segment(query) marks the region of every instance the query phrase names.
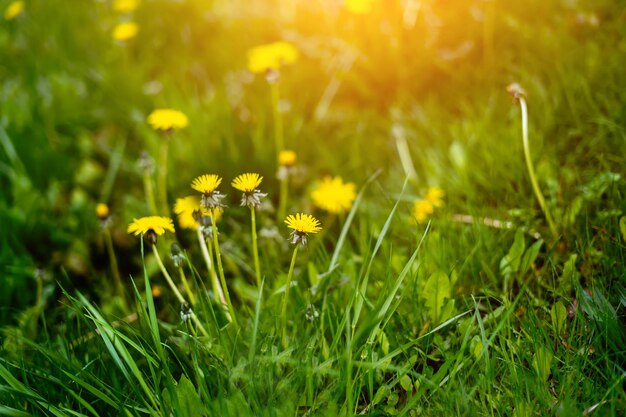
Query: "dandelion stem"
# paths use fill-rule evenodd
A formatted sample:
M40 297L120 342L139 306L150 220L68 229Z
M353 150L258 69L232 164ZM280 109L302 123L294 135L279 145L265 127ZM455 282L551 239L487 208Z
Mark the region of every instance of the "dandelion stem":
M270 83L271 95L272 107L274 123L274 131L276 152L281 152L284 148L283 123L282 116L280 110L280 97L279 80Z
M280 220L284 218L285 216L288 197L288 185L289 181L288 179L288 175L286 175L280 179L280 186L279 205L277 219Z
M158 174L158 184L159 200L160 208L165 216L169 212L169 208L167 200L167 180L168 162L169 138L167 135L161 142L159 155Z
M211 242L209 241L207 247L207 242L204 238L202 231L198 227L197 234L199 243L208 271L211 281L212 287L215 297L220 300L218 301L225 306L227 305L220 283L214 268L211 256L212 249L211 248Z
M192 306L195 305L195 298L186 278L182 265L180 265L179 268L179 273L186 292L189 298L192 305Z
M175 285L170 275L166 269L162 261L157 249L156 245L152 244L152 248L159 267L168 284L174 293L180 304L182 305L186 304L186 301ZM192 309L191 313L191 317L194 322L200 331L204 336L208 336L208 333L193 311Z
M522 126L523 146L526 165L534 192L547 221L550 229L554 237L558 238L558 232L548 208L543 195L539 186L531 160L529 139L528 136L528 117L527 106L524 96L518 97L522 115Z
M255 209L253 205L250 205L251 219L251 227L252 241L254 262L257 285L257 288L260 288L261 284L261 277L260 264L258 250L257 234Z
M225 278L222 262L217 230L215 217L212 212L211 216L211 220L213 235L213 243L216 260L217 265L220 279L224 293L225 300L231 317L232 322L237 326L237 322L234 309L231 301L228 289Z
M124 288L119 273L118 264L113 245L111 234L109 228L105 226L104 231L104 236L108 254L110 263L110 267L114 278L117 291L119 296L124 298Z
M154 192L152 184L152 180L148 170L144 170L143 177L144 190L146 195L146 198L150 212L153 216L158 214Z
M298 244L296 244L293 253L286 282L283 302L281 312L282 341L285 348L287 347L287 308L291 283L293 275L294 268L298 250Z

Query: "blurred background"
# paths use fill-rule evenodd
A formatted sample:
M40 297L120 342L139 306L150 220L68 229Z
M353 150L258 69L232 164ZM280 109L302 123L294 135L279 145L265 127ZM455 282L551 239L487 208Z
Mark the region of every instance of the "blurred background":
M519 111L506 93L506 85L518 81L528 93L533 154L539 176L551 205L564 208L556 216L563 221L582 189L592 190L591 198L577 202L579 208L600 206L600 221L616 222L609 212L623 209L623 199L603 199L602 173L624 173L626 12L623 2L603 0L345 0L280 1L276 0L138 0L125 7L103 0L26 0L17 16L3 16L0 31L0 325L18 323L42 291L44 300L54 300L60 285L68 290L79 289L97 300L109 293L108 261L95 208L99 202L110 205L111 229L123 278L141 271L137 240L126 235L126 224L147 212L138 160L144 151L156 159L160 137L147 126L146 117L155 108L172 107L189 116L189 126L175 135L170 151L169 201L190 193L189 183L196 175L218 172L228 181L243 171L257 171L266 177L265 190L275 202L278 191L270 98L266 79L246 70L247 51L254 46L281 40L294 44L301 53L297 62L281 71L281 102L287 147L296 151L303 169L295 184L293 207L309 206L307 184L325 174L338 175L361 186L377 169L383 171L368 197L369 213L375 217L401 188L405 175L400 163L392 130L403 129L418 176L408 195L419 195L421 186L437 185L446 189L450 212L490 215L532 225L537 221L532 192L526 177L520 141ZM113 39L115 26L125 22L136 22L139 31L126 40ZM7 10L13 2L0 0L0 10ZM493 241L494 250L506 252Z

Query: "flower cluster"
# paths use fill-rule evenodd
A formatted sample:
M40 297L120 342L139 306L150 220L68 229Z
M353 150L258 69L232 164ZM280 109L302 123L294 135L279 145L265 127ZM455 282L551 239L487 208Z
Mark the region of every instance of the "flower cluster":
M423 199L416 200L413 205L413 218L419 223L424 223L434 212L436 208L443 207L444 203L443 199L446 193L441 188L437 187L429 187Z

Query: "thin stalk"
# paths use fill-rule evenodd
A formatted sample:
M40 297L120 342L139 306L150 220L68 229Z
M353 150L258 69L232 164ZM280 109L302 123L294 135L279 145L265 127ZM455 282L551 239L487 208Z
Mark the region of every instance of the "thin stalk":
M287 174L281 178L280 181L279 207L277 213L277 217L278 221L282 220L285 217L288 198L288 191L289 175Z
M211 248L211 243L209 242L207 247L207 243L204 237L202 232L198 227L197 231L197 235L202 254L206 264L211 281L213 292L222 305L227 306L227 305L222 288L214 268L211 256L212 249Z
M282 341L285 348L287 347L287 308L291 283L293 275L294 268L298 250L298 244L296 244L294 248L286 283L284 297L281 312Z
M231 301L228 289L225 278L222 262L217 230L215 218L212 214L211 219L213 235L213 243L215 255L217 262L218 271L227 306L233 323L237 326L237 322L234 309Z
M254 262L256 277L257 284L257 288L261 288L261 278L260 263L259 258L257 237L256 220L255 209L253 205L250 205L251 219L251 229L253 252Z
M143 176L143 180L144 190L149 209L152 215L156 215L158 214L152 181L151 177L148 170L144 170Z
M280 95L279 82L278 80L270 82L271 96L273 117L274 121L274 130L276 153L284 150L284 144L283 123L282 116L280 110Z
M125 297L123 285L119 273L118 264L113 245L111 234L109 228L105 226L104 231L104 236L110 263L110 267L115 281L117 291L119 296L123 298Z
M169 206L167 200L167 182L168 160L169 140L170 142L169 136L165 136L161 142L159 154L158 175L158 182L159 202L161 210L164 215L169 212Z
M152 244L152 248L159 267L168 284L174 293L181 305L186 304L186 301L174 283L171 277L165 267L158 252L156 245ZM191 313L191 317L194 322L200 331L204 336L208 336L208 333L204 327L195 314L195 313L192 309Z
M192 306L195 305L195 298L187 280L182 265L181 265L177 268L179 268L179 272L181 280L185 288L185 290L189 298L192 305Z
M528 117L527 106L524 96L518 97L522 115L522 129L524 153L526 165L534 192L547 221L550 229L554 237L558 238L558 231L548 209L543 195L539 186L531 160L530 149L528 134Z

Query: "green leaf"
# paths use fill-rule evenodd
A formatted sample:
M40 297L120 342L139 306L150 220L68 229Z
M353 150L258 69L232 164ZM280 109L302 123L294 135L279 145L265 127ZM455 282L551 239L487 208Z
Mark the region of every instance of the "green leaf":
M470 351L476 359L479 359L482 353L483 349L483 344L481 339L480 336L476 335L471 339L470 344Z
M543 244L543 240L539 240L529 247L524 254L521 261L520 268L520 273L525 273L530 270L532 265L536 259Z
M413 389L413 383L409 375L405 375L401 377L399 382L403 389L407 392L411 392Z
M179 402L179 409L176 415L184 417L194 417L206 414L206 411L202 402L194 386L188 378L183 373L176 387L176 392Z
M520 268L521 260L525 250L524 230L518 229L515 235L514 241L508 253L502 259L500 263L500 271L505 278L510 278L513 274L518 272Z
M551 372L551 366L553 358L553 354L550 350L543 346L540 346L537 350L533 357L533 367L541 381L546 382Z
M619 221L619 226L621 233L623 241L626 242L626 216L622 216Z
M559 301L552 306L550 314L551 316L552 324L555 334L558 336L564 328L565 322L567 315L567 310L563 303Z
M440 322L442 316L441 312L444 305L444 301L451 298L452 289L448 275L441 271L437 271L430 276L425 285L421 296L425 299L425 304L428 310L429 317L435 324Z

